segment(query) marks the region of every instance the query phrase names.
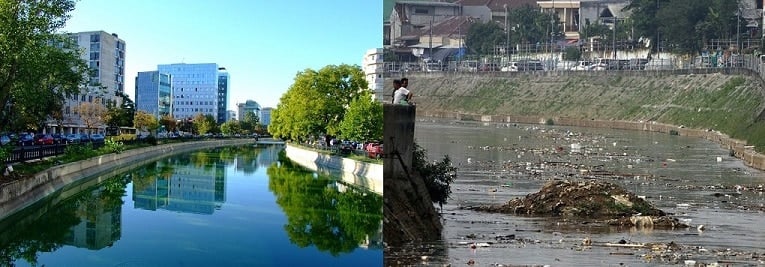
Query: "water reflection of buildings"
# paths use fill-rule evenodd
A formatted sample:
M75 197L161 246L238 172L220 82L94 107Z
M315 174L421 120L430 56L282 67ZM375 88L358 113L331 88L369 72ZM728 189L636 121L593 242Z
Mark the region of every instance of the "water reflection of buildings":
M89 199L88 203L78 205L76 213L80 219L80 223L72 227L65 238L64 243L73 246L93 250L97 250L108 247L121 238L121 205L116 205L112 208L108 208L100 202L99 194L103 190L97 190L92 193L94 197Z
M261 150L258 156L258 164L261 166L268 166L272 163L277 161L278 159L279 152L284 149L284 145L264 145L266 146L261 146Z
M140 192L136 192L134 186L133 199L135 208L150 210L162 209L166 210L202 214L212 214L214 210L219 208L226 199L225 190L225 174L224 163L212 163L212 167L199 167L192 164L172 164L173 172L169 178L158 175L153 183ZM172 163L161 162L157 165Z

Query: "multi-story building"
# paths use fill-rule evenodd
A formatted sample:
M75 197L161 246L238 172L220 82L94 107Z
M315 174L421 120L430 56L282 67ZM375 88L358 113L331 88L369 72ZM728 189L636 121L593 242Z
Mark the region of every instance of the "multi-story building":
M77 113L77 108L84 102L97 103L106 106L111 105L120 106L123 99L119 96L124 95L125 54L126 46L125 41L119 38L117 34L110 34L104 31L89 31L69 34L69 38L78 45L81 51L81 59L89 65L92 71L89 81L89 85L83 89L79 95L73 95L66 99L62 112L62 121L48 121L45 131L61 133L103 132L105 128L104 123L97 123L90 126L96 129L88 129L82 119Z
M261 109L260 105L255 101L251 100L248 100L244 103L238 103L237 106L238 110L237 115L238 120L240 120L244 119L244 115L249 112L253 113L257 116L260 117L260 113Z
M174 119L189 119L199 114L210 115L218 119L218 111L220 103L219 92L219 66L215 63L188 64L183 63L169 64L158 65L158 72L172 75L172 112Z
M191 166L182 166L168 162L159 162L159 166L173 166L173 174L169 177L159 177L141 189L133 187L133 195L134 207L139 209L152 210L162 209L187 213L206 214L212 214L215 210L219 209L226 200L225 184L226 180L224 164L213 162L211 168L202 169Z
M362 69L365 74L365 78L368 83L368 88L373 92L373 96L375 100L382 102L383 98L384 81L383 77L384 71L383 52L383 48L376 48L374 49L369 49L366 53L362 61Z
M218 106L217 110L218 110L216 118L218 123L222 123L227 121L227 111L226 109L228 105L228 95L230 83L230 78L228 73L225 68L219 68L218 79Z
M273 108L269 107L265 107L261 109L260 114L260 121L262 125L267 126L270 124L271 116L271 114L273 110Z
M389 18L390 30L389 38L392 45L397 46L406 45L407 41L412 38L418 39L418 36L413 36L412 34L425 27L442 21L450 17L461 15L461 6L458 4L445 2L429 1L396 1Z
M226 121L236 120L236 112L232 110L227 110L227 114Z
M171 99L172 95L172 77L168 74L157 71L150 71L148 72L139 72L135 80L135 106L136 110L146 112L153 115L159 119L162 115L171 115L172 103Z

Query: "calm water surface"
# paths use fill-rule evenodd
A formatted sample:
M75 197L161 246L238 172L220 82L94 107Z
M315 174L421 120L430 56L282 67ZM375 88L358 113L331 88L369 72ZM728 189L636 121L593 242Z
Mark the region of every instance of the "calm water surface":
M429 158L436 160L448 154L459 168L458 178L453 185L451 198L443 211L444 232L442 241L429 244L417 244L404 249L418 260L420 255L432 255L422 265L439 266L445 264L462 267L472 258L476 266L509 265L591 266L648 266L682 264L687 260L710 263L720 260L727 260L737 266L765 265L765 231L763 231L765 198L759 186L765 184L765 174L745 166L717 144L703 140L657 133L535 125L523 125L426 120L417 122L415 135L417 143L428 150ZM693 228L686 230L653 230L619 229L601 225L591 225L554 218L540 218L484 213L461 209L465 206L497 204L538 191L543 184L551 180L567 179L569 172L550 166L539 166L544 162L560 162L598 168L623 175L618 178L598 177L619 184L638 195L642 195L659 208L690 222ZM629 250L600 246L586 248L581 245L584 238L591 238L594 244L614 243L623 239L632 243L673 242L691 250L679 251L673 259L649 258L650 250ZM519 165L541 170L540 174L534 175L517 171ZM495 236L515 235L515 241L498 243ZM474 242L488 242L492 246L470 249L467 244ZM572 144L580 144L582 154L572 154ZM739 196L735 190L736 185L745 187ZM698 232L695 227L704 224L706 231Z
M93 178L85 183L66 190L0 223L0 266L306 266L380 266L382 261L381 239L382 200L380 196L340 182L336 179L308 171L279 156L282 146L269 146L264 148L222 148L195 152L162 159L119 174Z

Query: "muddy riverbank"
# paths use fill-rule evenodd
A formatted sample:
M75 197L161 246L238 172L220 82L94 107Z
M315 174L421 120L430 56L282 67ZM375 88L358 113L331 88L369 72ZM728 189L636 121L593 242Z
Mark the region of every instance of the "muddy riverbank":
M729 155L729 151L705 140L659 133L520 124L420 120L416 129L417 142L427 149L431 158L448 154L460 168L451 199L443 211L443 241L386 249L386 260L393 263L396 257L418 259L419 265L436 266L443 264L464 265L472 260L478 266L507 265L596 266L632 266L684 264L755 265L765 264L765 235L756 227L763 217L765 175ZM586 222L564 218L486 213L463 209L469 206L500 205L536 192L546 183L573 178L602 180L620 185L691 226L684 229L670 229L641 228Z

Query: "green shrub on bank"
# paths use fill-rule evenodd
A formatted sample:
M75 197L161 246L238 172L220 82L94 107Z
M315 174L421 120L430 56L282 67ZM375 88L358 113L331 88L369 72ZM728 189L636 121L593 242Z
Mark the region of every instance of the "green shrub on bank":
M87 143L85 144L76 144L68 145L65 149L65 151L61 159L64 163L68 163L86 159L97 156L98 152L92 148L92 144Z
M106 140L105 139L104 145L103 147L99 149L100 154L116 153L120 153L124 151L125 150L125 146L123 142L118 141L114 141L110 139Z
M450 185L456 177L457 168L452 166L451 161L448 155L445 155L441 161L437 161L430 163L427 158L427 154L425 149L415 143L415 147L413 161L413 169L421 175L428 189L432 203L438 203L441 208L447 201L451 192Z

